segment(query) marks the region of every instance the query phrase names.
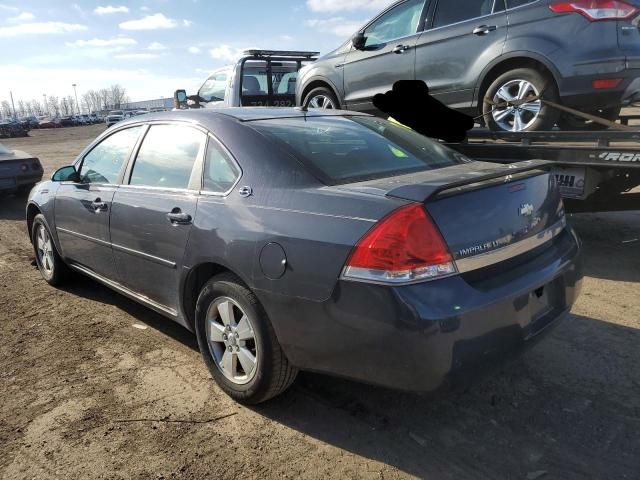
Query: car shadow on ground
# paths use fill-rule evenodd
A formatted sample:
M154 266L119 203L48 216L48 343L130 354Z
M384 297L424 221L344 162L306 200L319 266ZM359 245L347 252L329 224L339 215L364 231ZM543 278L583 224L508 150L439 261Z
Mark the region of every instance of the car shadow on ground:
M326 444L337 447L354 456L353 463L357 468L359 456L379 463L381 470L390 466L416 477L469 479L496 478L632 478L639 468L640 435L636 433L640 420L640 398L636 395L640 384L640 362L629 358L629 352L640 352L640 330L605 322L584 316L571 315L538 344L524 354L480 375L465 389L447 389L428 395L395 391L314 373L302 372L289 391L267 403L250 408L258 414ZM198 346L194 335L170 320L88 279L79 276L63 288L69 293L115 306L138 320L196 351Z
M22 192L12 193L0 192L0 220L25 220L25 210L28 196L28 192Z
M640 283L640 211L629 211L627 212L611 212L596 214L573 214L568 217L570 222L583 242L583 254L586 276L608 280Z

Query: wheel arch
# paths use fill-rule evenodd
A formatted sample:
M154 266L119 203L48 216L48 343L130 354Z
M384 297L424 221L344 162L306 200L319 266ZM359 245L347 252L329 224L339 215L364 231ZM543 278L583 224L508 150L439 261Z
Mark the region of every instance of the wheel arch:
M315 88L322 87L328 88L335 96L341 108L343 104L341 100L341 97L338 93L337 88L333 85L331 81L325 78L319 77L315 77L310 80L304 87L300 99L300 105L303 105L304 100L311 90Z
M31 202L27 205L26 212L26 216L28 235L31 242L32 240L32 233L33 223L35 216L42 213L41 209L35 203Z
M195 332L195 308L198 297L205 283L215 276L224 273L231 273L237 276L243 283L247 284L244 278L235 271L223 264L215 261L205 261L195 266L190 269L184 279L180 304L182 308L185 320L190 328Z
M487 66L481 75L474 96L474 105L482 114L482 106L485 93L494 80L507 71L519 68L532 68L550 75L558 87L560 75L555 67L542 57L532 52L515 52L507 56L503 56L499 57L493 62Z

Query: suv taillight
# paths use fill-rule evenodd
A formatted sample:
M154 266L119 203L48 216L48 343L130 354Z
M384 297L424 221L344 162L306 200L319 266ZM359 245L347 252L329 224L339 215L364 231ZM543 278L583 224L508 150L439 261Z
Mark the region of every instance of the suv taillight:
M343 278L347 279L395 284L427 280L455 274L457 271L451 255L438 229L421 205L413 204L400 208L379 222L358 242L346 264L343 273Z
M573 0L575 1L558 2L552 3L549 8L556 13L578 13L584 16L588 20L593 22L596 21L621 20L628 19L634 16L639 11L636 7L620 0Z

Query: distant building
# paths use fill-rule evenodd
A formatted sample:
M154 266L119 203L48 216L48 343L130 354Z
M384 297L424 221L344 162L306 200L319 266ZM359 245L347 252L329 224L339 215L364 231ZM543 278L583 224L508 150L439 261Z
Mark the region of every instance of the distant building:
M160 108L169 109L169 110L173 108L173 98L172 97L168 98L164 98L126 103L121 105L120 110L150 110L154 108Z

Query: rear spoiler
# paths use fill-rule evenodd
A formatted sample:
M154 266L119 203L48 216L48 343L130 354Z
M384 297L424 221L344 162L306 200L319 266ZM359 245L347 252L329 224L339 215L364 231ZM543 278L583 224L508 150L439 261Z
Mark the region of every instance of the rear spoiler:
M495 180L500 178L504 178L504 184L516 180L515 176L521 177L521 173L537 171L548 171L553 162L541 160L529 160L511 164L496 164L494 168L481 169L475 172L465 173L464 176L460 175L453 175L415 184L409 184L398 187L389 191L385 196L423 203L443 192L466 186L477 184L491 180Z

